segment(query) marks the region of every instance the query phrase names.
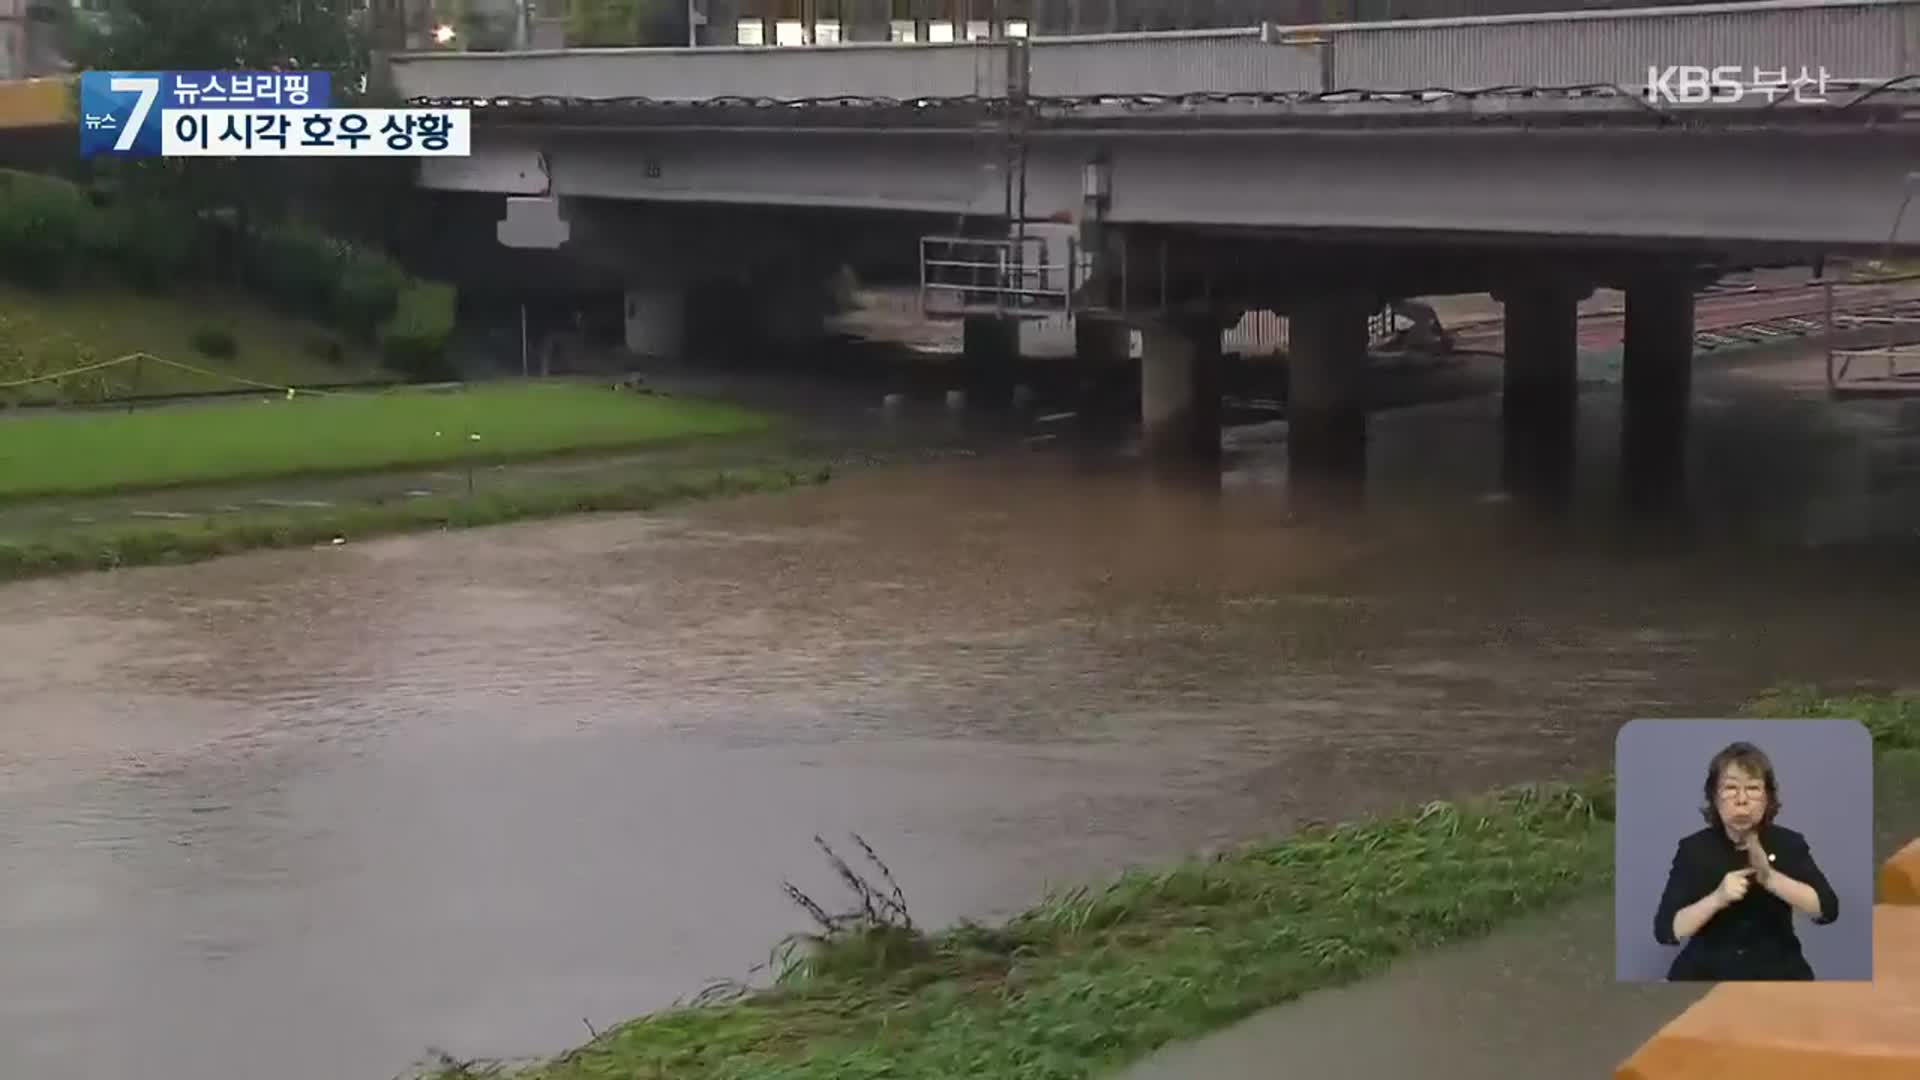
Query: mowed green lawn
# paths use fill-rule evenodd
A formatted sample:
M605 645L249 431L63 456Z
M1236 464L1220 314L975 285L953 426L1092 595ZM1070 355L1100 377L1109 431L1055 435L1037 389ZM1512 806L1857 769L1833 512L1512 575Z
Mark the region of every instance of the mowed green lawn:
M442 392L412 391L283 397L125 412L70 413L0 418L0 498L104 493L306 474L369 471L408 466L502 460L580 451L622 449L693 437L750 433L768 426L765 416L727 404L651 396L579 384L517 384Z

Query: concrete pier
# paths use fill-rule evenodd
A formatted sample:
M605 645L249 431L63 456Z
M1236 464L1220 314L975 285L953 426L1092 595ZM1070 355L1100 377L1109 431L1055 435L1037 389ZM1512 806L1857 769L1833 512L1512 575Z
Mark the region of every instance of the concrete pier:
M1151 323L1142 326L1141 389L1142 446L1148 457L1159 460L1215 460L1221 453L1221 328L1217 320L1202 318Z
M1132 327L1124 322L1082 317L1073 320L1074 346L1074 373L1078 385L1072 404L1083 428L1118 436L1129 430L1139 413L1135 402L1140 377L1131 357Z
M1075 362L1084 370L1098 367L1117 368L1123 366L1130 360L1131 327L1124 322L1097 319L1083 316L1073 320Z
M1627 283L1622 398L1621 457L1623 491L1632 502L1651 508L1671 504L1684 490L1685 457L1694 338L1694 299L1692 278L1678 273L1657 273Z
M1503 423L1503 475L1505 488L1516 495L1557 500L1568 493L1576 449L1578 374L1578 304L1586 292L1563 282L1548 281L1511 286L1498 295L1504 306Z
M969 317L963 322L962 358L965 388L974 402L980 407L999 408L1009 405L1020 364L1018 320L989 317Z
M1287 412L1289 468L1347 470L1364 461L1366 436L1364 385L1369 317L1375 306L1370 299L1353 293L1322 298L1290 312Z
M652 359L679 359L685 350L687 326L687 291L679 286L631 286L625 290L624 324L624 345L634 355Z

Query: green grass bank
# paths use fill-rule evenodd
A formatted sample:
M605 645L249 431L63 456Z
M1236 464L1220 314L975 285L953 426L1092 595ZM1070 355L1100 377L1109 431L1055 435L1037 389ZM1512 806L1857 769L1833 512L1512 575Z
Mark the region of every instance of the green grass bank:
M697 437L757 433L769 427L767 417L730 405L614 391L603 386L521 383L445 391L399 390L382 393L304 394L128 411L19 416L0 421L0 500L159 489L179 486L395 469L412 466L483 463L589 451L611 451Z
M147 396L226 392L257 384L309 386L398 380L381 366L373 351L318 323L274 311L261 301L226 290L204 288L182 295L153 295L122 287L98 287L81 290L36 291L0 282L0 350L10 345L17 353L12 364L0 360L0 382L18 382L93 362L144 353L182 362L190 367L151 362L127 363L86 376L29 383L0 392L0 403L53 404ZM223 335L230 354L216 357L203 352L209 335Z
M494 1075L543 1080L1081 1080L1137 1059L1161 1045L1214 1030L1261 1009L1377 971L1398 955L1481 935L1504 921L1608 887L1612 871L1612 786L1605 779L1586 784L1528 786L1458 803L1436 802L1387 819L1325 828L1160 870L1131 872L1102 887L1056 896L1001 926L968 925L928 934L910 926L884 873L877 885L855 871L867 912L841 921L821 911L836 928L796 943L775 987L640 1018L550 1062L512 1069L448 1062L437 1080ZM1920 778L1920 696L1826 698L1808 691L1782 691L1754 703L1756 716L1855 716L1872 729L1883 773Z
M732 468L686 466L645 472L630 479L463 495L376 499L323 507L257 510L170 519L75 526L0 537L0 580L14 580L82 571L196 562L251 550L309 546L347 537L356 540L404 532L475 527L580 513L648 510L691 500L772 491L825 482L831 477L827 467L796 462L785 465L758 464Z

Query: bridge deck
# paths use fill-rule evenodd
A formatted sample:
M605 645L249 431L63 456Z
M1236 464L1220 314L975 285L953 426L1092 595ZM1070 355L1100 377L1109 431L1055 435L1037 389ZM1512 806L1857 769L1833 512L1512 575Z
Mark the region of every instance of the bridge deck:
M1034 39L1026 45L1027 93L1045 98L1213 93L1280 94L1366 89L1610 86L1639 90L1647 86L1649 66L1693 65L1734 67L1752 84L1763 71L1874 81L1920 71L1920 6L1905 0L1772 0L1761 3L1292 27L1261 26L1218 30ZM496 98L650 99L655 101L876 99L898 101L1007 97L1016 49L1003 42L943 44L858 43L804 48L591 49L514 53L421 53L394 58L394 81L403 94L413 99Z
M1209 94L1040 100L1029 102L1028 130L1035 132L1104 130L1143 131L1296 128L1354 129L1452 127L1497 128L1651 127L1696 130L1768 129L1804 132L1823 128L1909 126L1920 99L1920 79L1910 85L1854 84L1835 88L1834 103L1824 106L1739 103L1710 108L1676 108L1653 105L1637 96L1599 87L1548 91L1499 89L1464 93L1260 95ZM433 104L473 108L480 127L639 129L662 128L793 132L811 130L977 131L1006 123L1007 103L966 100L906 102L856 100L799 104L731 99L702 102L547 97L528 99L434 99Z

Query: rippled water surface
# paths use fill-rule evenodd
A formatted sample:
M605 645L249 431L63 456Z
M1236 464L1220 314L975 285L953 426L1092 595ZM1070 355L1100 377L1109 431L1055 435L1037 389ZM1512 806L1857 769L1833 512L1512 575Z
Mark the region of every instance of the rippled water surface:
M1492 404L1473 401L1380 417L1364 513L1330 518L1290 505L1280 444L1241 432L1221 478L1156 474L1115 455L1014 449L953 462L856 470L824 488L643 516L580 519L9 586L0 593L0 1073L25 1080L372 1080L398 1072L435 1045L465 1056L553 1052L614 1021L748 971L799 918L779 893L783 878L832 894L811 837L859 831L886 857L923 922L1009 911L1056 883L1325 818L1604 763L1617 725L1639 713L1720 710L1781 679L1897 682L1915 675L1912 554L1843 543L1920 526L1920 422L1896 402L1826 406L1771 377L1701 376L1691 531L1645 533L1610 512L1612 406L1604 391L1588 400L1578 508L1551 530L1498 497Z

